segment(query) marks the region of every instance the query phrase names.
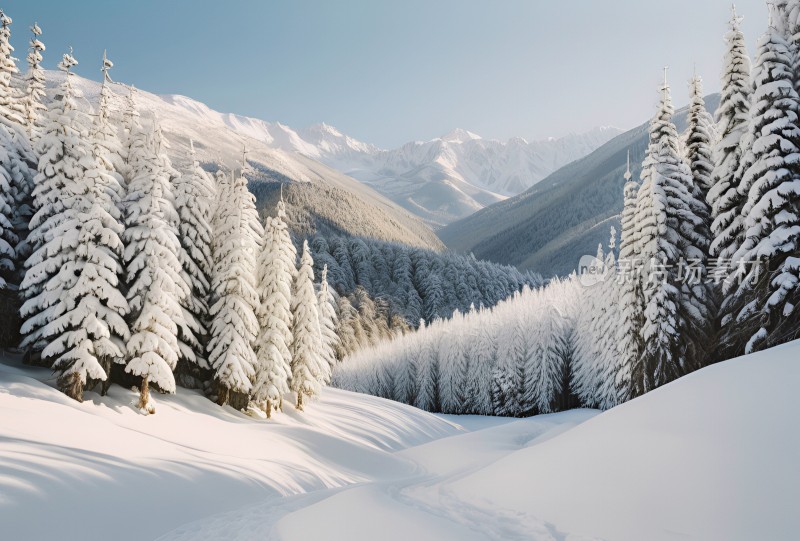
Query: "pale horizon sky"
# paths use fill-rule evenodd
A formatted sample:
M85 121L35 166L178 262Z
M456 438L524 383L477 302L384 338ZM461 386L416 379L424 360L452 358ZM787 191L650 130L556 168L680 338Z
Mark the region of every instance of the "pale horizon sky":
M664 65L668 65L675 104L682 107L688 100L687 84L695 65L705 80L706 93L717 92L731 2L727 0L574 0L569 3L539 0L404 0L400 1L338 0L252 1L142 0L131 2L16 0L0 5L13 20L11 41L23 72L31 23L38 20L46 47L44 66L52 70L70 45L80 63L74 72L98 80L103 48L115 64L112 77L156 94L184 94L221 111L281 122L297 129L323 121L358 139L389 149L411 140L428 140L460 127L492 139L519 137L534 140L586 131L597 126L633 127L646 121L655 111ZM751 0L737 4L751 56L767 22L767 6L762 0Z

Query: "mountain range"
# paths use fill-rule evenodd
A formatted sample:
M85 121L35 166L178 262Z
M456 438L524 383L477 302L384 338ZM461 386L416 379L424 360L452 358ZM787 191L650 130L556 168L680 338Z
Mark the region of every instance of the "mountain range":
M564 165L584 156L620 133L619 129L608 127L597 128L585 133L531 142L521 138L513 138L505 142L483 138L464 129L456 129L445 135L429 141L412 141L389 151L357 140L324 123L296 131L280 123L271 123L234 115L225 115L224 120L236 131L262 141L271 147L300 154L321 162L373 188L404 208L437 227L467 216L487 206L522 192Z

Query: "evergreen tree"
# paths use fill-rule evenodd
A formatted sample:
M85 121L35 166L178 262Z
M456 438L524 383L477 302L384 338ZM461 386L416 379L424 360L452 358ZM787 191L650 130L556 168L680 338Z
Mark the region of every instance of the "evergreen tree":
M737 318L736 330L751 337L745 347L748 352L793 339L797 333L798 317L795 308L798 301L798 282L800 278L800 202L800 128L798 122L800 99L793 85L792 59L788 45L781 33L772 25L760 40L753 75L754 85L750 129L752 144L743 160L747 167L742 176L741 192L748 195L743 208L744 241L734 257L739 264L737 278L743 278L735 294L737 305L744 305ZM749 265L756 261L761 265Z
M106 189L112 191L111 195L114 199L115 205L119 206L126 193L125 183L121 173L125 168L122 154L122 146L115 126L112 122L111 116L113 93L110 88L111 79L108 73L114 64L104 54L101 70L103 77L99 95L99 101L94 122L92 126L91 134L93 146L93 152L108 175L110 182Z
M14 48L10 45L10 40L12 19L0 9L0 116L19 125L24 125L24 109L22 97L12 83L12 78L17 75L19 71L16 65L16 60L13 56Z
M711 212L707 202L708 194L713 184L713 148L715 140L715 132L714 121L706 109L703 94L703 85L701 76L695 75L690 82L690 95L691 101L687 118L688 128L685 136L686 146L686 155L692 175L693 180L694 196L700 205L696 211L710 228Z
M205 370L210 368L205 357L204 346L207 342L209 317L208 303L210 294L212 265L212 231L211 227L212 207L216 194L215 184L210 175L203 170L197 159L193 144L190 140L190 156L191 166L187 173L178 177L175 183L175 204L179 219L178 234L181 244L179 255L184 275L188 278L191 294L184 299L183 306L191 315L196 323L196 329L193 333L194 339L183 348L179 367L184 367L178 371L190 373L198 369Z
M320 352L322 361L328 364L331 371L336 361L335 350L338 343L338 338L335 331L338 323L337 316L335 310L335 300L332 294L329 290L327 279L327 266L323 266L320 284L320 288L317 294L321 336L321 348Z
M738 173L745 146L743 136L747 131L751 89L750 74L750 61L747 53L744 35L740 29L741 19L734 10L730 24L730 30L726 36L727 47L722 77L722 93L719 107L716 112L718 137L714 152L714 168L712 176L712 185L707 196L711 211L712 223L711 228L713 240L709 250L712 257L730 259L738 248L741 239L738 234L741 211L746 195L739 192L739 185L741 178Z
M256 260L259 243L250 224L254 218L258 219L254 196L248 191L246 178L242 174L229 185L220 190L220 205L215 219L213 249L212 292L210 339L207 348L209 361L214 371L218 389L218 402L222 405L229 403L237 409L247 408L257 361L253 347L259 330L259 323L256 314L260 304L256 280Z
M94 154L87 138L88 119L74 107L69 68L78 63L69 55L65 55L60 67L67 72L60 102L49 117L48 128L41 141L51 150L42 160L45 172L40 177L39 187L49 187L60 195L60 207L48 210L52 203L43 198L32 223L47 230L47 235L29 259L24 285L36 291L23 308L23 314L32 314L23 330L34 329L41 340L47 343L42 353L45 358L54 360L54 369L59 372L58 387L74 399L81 401L85 384L90 380L107 380L111 361L123 359L129 333L125 318L129 306L120 290L121 262L123 247L120 236L123 230L117 209L107 190L110 179Z
M7 290L15 281L15 272L17 268L17 261L15 249L18 239L13 225L14 215L13 207L14 201L11 189L12 179L6 168L2 167L0 171L0 290ZM0 144L0 163L7 164L7 152L5 144ZM9 142L8 132L0 128L0 142L4 143Z
M131 174L125 199L125 261L127 269L128 299L131 310L130 324L132 336L128 344L128 358L125 371L141 378L139 408L150 413L155 411L149 396L149 384L155 384L162 391L171 393L175 391L174 369L180 355L178 329L186 324L181 304L190 292L181 275L182 269L178 256L180 245L174 226L174 197L170 180L170 172L162 158L163 146L159 129L155 125L149 134L140 126L134 126L129 161Z
M291 330L292 322L291 299L296 260L296 253L283 220L285 215L283 201L279 201L276 218L267 218L263 244L258 263L258 286L261 297L261 303L258 314L260 321L260 330L256 344L257 367L252 400L265 410L268 418L273 409L282 409L283 395L289 392L289 382L291 374L291 353L292 335Z
M641 336L644 314L642 283L638 273L639 261L634 246L634 240L636 205L639 184L633 180L630 168L630 157L628 157L628 166L625 174L624 195L624 207L621 220L621 239L619 255L619 264L620 270L618 278L619 284L620 319L616 334L618 355L618 366L615 380L621 402L643 393L644 389L640 386L634 389L631 383L644 381L640 371L642 346Z
M322 341L316 297L314 291L313 261L310 254L307 241L304 241L300 267L295 277L292 301L292 332L293 336L291 368L292 372L291 389L297 396L296 406L299 411L303 410L306 397L310 398L319 394L323 382L329 379L329 367L320 356L320 349Z
M29 138L33 143L38 137L38 132L42 125L41 116L48 110L44 104L45 90L45 78L44 71L41 67L42 54L45 50L45 46L39 38L43 32L35 22L31 28L32 36L30 43L30 50L27 56L27 62L29 67L26 77L26 93L24 101L24 123L27 128Z
M697 204L693 196L691 173L679 154L677 130L672 122L673 109L668 87L665 83L658 113L651 123L648 153L642 168L642 183L637 199L638 248L645 265L646 275L643 279L644 308L643 343L644 380L643 389L647 391L670 381L691 370L697 354L688 355L681 339L682 332L702 333L702 328L708 321L707 298L699 291L685 287L679 274L681 262L698 261L701 266L704 260L704 224L696 212Z
M72 202L71 194L77 191L76 184L83 173L81 162L86 160L90 152L83 147L88 133L88 120L76 107L70 69L78 63L71 54L65 54L58 67L65 73L64 81L50 106L42 135L37 145L36 153L40 156L34 189L32 193L34 213L29 223L30 233L27 240L33 254L26 261L26 271L20 287L24 302L19 312L24 321L21 330L23 337L21 347L26 350L26 356L30 362L35 362L49 341L43 334L43 328L63 313L63 305L57 303L64 291L54 289L58 283L58 275L66 260L68 247L57 248L58 237L54 233L66 222L71 223L66 228L74 227L76 216L71 208ZM93 379L105 379L101 369L88 362L87 369L81 371L83 383L87 372ZM47 366L51 366L53 358L45 358L38 361ZM82 390L76 389L74 395L82 394Z

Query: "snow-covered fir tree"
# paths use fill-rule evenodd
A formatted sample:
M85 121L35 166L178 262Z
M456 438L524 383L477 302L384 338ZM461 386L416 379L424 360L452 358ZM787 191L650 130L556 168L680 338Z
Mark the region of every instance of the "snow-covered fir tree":
M736 279L742 279L734 294L736 306L743 305L735 323L736 331L749 337L745 350L749 352L795 338L799 319L795 307L798 301L798 284L800 277L800 150L800 126L798 119L800 100L793 84L793 61L789 46L782 34L772 25L759 41L753 72L754 83L749 138L752 143L742 161L746 168L742 175L741 192L748 195L743 210L743 241L734 257L738 264Z
M703 93L703 85L702 78L698 75L694 75L690 82L690 103L687 121L688 127L685 135L686 147L686 157L689 164L693 180L694 195L700 205L698 212L709 228L711 221L710 208L707 201L709 191L713 185L713 149L715 142L715 128L713 119L706 109Z
M58 67L66 76L49 108L42 135L37 144L36 153L40 156L34 189L32 193L34 213L29 224L30 233L27 241L31 248L32 254L25 263L26 270L20 288L24 301L20 313L24 321L21 330L23 337L21 345L29 362L38 362L42 351L49 341L42 334L43 328L58 316L56 301L63 292L51 289L47 292L43 291L51 279L55 280L66 257L64 250L47 250L44 245L54 242L54 231L68 220L74 224L75 216L70 207L70 194L82 173L81 160L85 160L90 153L85 147L88 131L88 119L77 109L70 70L77 62L71 54L65 54ZM51 366L52 359L41 359L42 365ZM99 370L90 367L89 373L100 374Z
M99 102L97 107L91 134L95 155L114 182L108 186L119 207L126 194L122 172L125 168L122 153L122 146L115 123L112 119L112 103L114 95L110 87L112 82L109 73L113 65L104 52L101 70L103 78L99 94Z
M14 201L11 189L12 180L8 171L4 167L0 169L0 289L5 290L14 282L14 276L17 266L17 261L15 249L18 239L13 227L14 212L13 207ZM0 147L0 162L6 163L6 148L3 143ZM7 132L0 129L0 142L4 143L9 142Z
M173 205L174 197L170 180L170 171L166 169L161 155L164 151L160 131L153 120L153 126L146 128L134 124L128 161L130 174L125 201L125 257L128 290L127 295L131 310L130 323L131 335L125 371L142 378L138 408L151 413L155 411L149 395L149 385L154 383L161 391L171 393L176 390L173 372L180 355L178 329L186 324L181 303L190 292L181 274L182 269L178 256L180 245L174 225L176 211Z
M336 302L327 282L328 267L324 266L321 273L319 290L317 294L321 337L321 345L320 354L323 362L327 363L331 371L336 361L336 356L335 352L338 345L338 338L336 334L336 329L338 325L338 320L335 308Z
M0 9L0 115L10 121L20 125L24 125L24 113L23 96L13 84L12 79L19 71L13 54L14 50L10 42L12 19Z
M690 288L680 275L682 265L691 261L702 267L708 237L702 218L697 215L698 204L693 195L691 172L679 154L678 135L672 120L673 110L668 86L664 83L658 112L650 126L650 141L641 174L643 184L638 191L635 240L639 249L639 256L645 264L642 288L644 297L643 352L643 389L647 391L664 384L695 368L703 352L687 351L686 345L699 346L682 341L682 333L701 334L709 316L708 298L700 288Z
M304 242L300 265L295 277L292 301L292 328L293 340L291 348L292 354L291 371L292 369L291 390L296 393L296 406L298 410L303 410L306 399L318 395L324 382L328 380L330 367L322 358L320 352L322 342L317 301L314 290L313 261L311 257L307 241Z
M46 343L41 356L53 360L53 368L59 372L58 387L72 398L81 401L86 382L107 380L111 361L123 359L128 332L125 316L129 305L120 289L122 246L121 236L123 228L107 188L111 180L92 152L87 117L74 106L69 69L77 63L71 55L65 55L60 67L67 73L60 97L54 104L41 144L48 150L39 164L43 171L37 178L37 212L32 221L34 233L43 235L37 249L29 258L23 287L33 292L22 309L23 316L29 316L23 328L29 338Z
M618 356L618 368L615 382L622 402L645 391L640 387L634 390L632 383L643 382L641 358L642 345L641 336L644 314L643 295L641 278L638 273L640 269L638 256L635 250L634 239L637 197L639 185L633 178L630 167L630 153L628 153L628 160L624 188L624 204L621 220L621 235L619 255L619 308L620 318L616 334Z
M296 250L291 240L285 221L285 207L282 200L278 202L277 216L267 218L263 243L258 262L258 285L261 301L258 313L260 328L255 348L257 361L252 397L253 402L264 410L268 418L275 409L281 410L284 395L290 391L289 384L291 375L292 313L291 306L293 283L296 270Z
M181 245L179 256L184 273L189 282L191 294L184 299L183 306L191 315L195 323L195 330L190 329L194 340L182 347L182 354L179 363L179 373L188 375L198 370L206 370L210 368L206 360L205 347L208 333L207 326L210 321L208 305L211 285L212 261L212 230L211 225L216 189L213 178L199 165L193 144L190 140L190 169L175 179L175 205L179 217L178 234Z
M35 23L30 29L32 33L29 52L27 56L28 70L26 77L26 91L24 101L24 121L30 141L35 141L38 137L38 132L42 124L42 117L48 108L44 105L45 89L45 78L44 71L41 67L45 46L40 39L43 30Z
M741 219L741 210L746 194L740 194L738 189L741 177L737 174L744 149L743 137L747 130L749 119L748 113L750 105L751 84L750 77L751 66L746 47L744 35L740 29L742 19L737 15L734 8L729 31L726 36L727 45L722 76L722 91L719 106L716 113L718 138L714 150L714 167L712 175L712 184L707 197L711 210L712 223L711 228L713 238L710 250L712 257L730 259L741 241L735 232Z
M258 224L258 214L255 207L255 199L248 189L246 176L239 174L227 187L219 190L219 207L214 220L213 259L210 314L212 318L207 349L209 362L215 375L218 403L231 405L237 409L244 409L248 405L257 359L253 348L259 329L259 323L256 313L260 305L256 279L256 260L260 242L252 227L253 219Z

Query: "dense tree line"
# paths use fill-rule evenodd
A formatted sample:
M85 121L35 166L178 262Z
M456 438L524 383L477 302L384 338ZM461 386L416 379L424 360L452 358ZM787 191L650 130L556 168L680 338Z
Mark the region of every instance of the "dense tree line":
M538 287L543 282L540 276L520 272L514 267L501 265L450 252L443 253L378 240L331 235L325 236L313 236L310 243L317 272L327 265L329 283L340 295L348 295L362 287L369 297L381 300L388 304L390 315L400 316L410 327L416 327L420 321L431 322L438 318L448 318L457 310L464 312L471 306L490 307L518 292L525 286Z
M177 382L203 388L219 403L266 414L282 409L284 396L293 391L298 410L328 382L340 343L334 331L339 324L334 297L330 296L323 264L320 284L315 284L314 262L306 242L299 261L285 222L283 201L263 225L248 187L246 155L239 170L210 175L197 163L192 146L190 163L179 169L172 165L157 118L140 116L132 87L124 98L113 91L109 71L114 65L104 56L102 64L103 80L99 98L91 111L78 107L71 69L78 64L72 53L64 54L58 66L65 76L51 97L44 92L41 29L33 25L27 76L19 78L9 39L11 19L0 11L0 292L3 300L3 345L20 345L28 362L54 369L58 388L77 401L93 388L105 395L111 382L138 386L140 411L155 412L149 389L175 393Z
M797 339L800 323L800 175L800 1L792 0L771 5L770 26L759 40L752 72L738 18L734 12L727 40L721 101L715 121L706 110L699 76L690 81L691 101L686 134L678 135L668 84L662 85L657 113L652 121L639 183L633 180L629 166L624 185L621 241L618 255L614 232L607 256L601 246L587 272L538 291L528 291L490 310L474 310L449 322L437 321L413 334L371 350L359 352L337 368L333 381L343 387L393 398L439 412L526 415L577 405L607 408L651 390L711 363Z

